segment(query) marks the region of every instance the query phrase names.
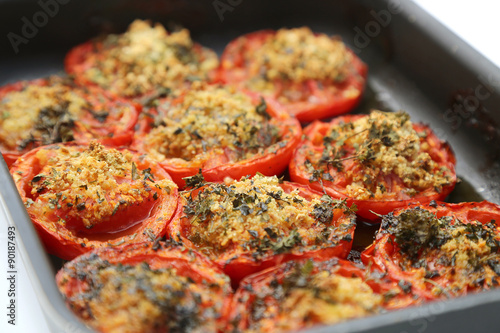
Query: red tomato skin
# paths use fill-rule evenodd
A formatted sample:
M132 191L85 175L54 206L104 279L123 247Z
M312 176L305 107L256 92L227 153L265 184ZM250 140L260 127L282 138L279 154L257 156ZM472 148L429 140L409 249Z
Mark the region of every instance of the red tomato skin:
M352 243L354 236L355 224L353 222L346 235L350 236L350 240L340 239L336 245L324 248L310 249L294 249L288 253L267 255L257 261L253 257L251 252L240 252L232 249L227 253L222 254L213 262L230 277L234 288L238 286L240 281L247 276L273 266L289 261L311 258L319 261L323 261L332 258L346 258L350 252L352 247ZM179 202L177 208L177 213L167 227L167 236L176 241L183 243L186 247L196 249L196 245L188 239L189 226L183 217L183 199L179 197ZM281 185L286 193L298 188L301 196L309 200L315 197L321 197L321 193L301 184L285 182ZM348 218L344 215L341 222L347 222Z
M338 199L346 199L349 206L354 204L358 207L357 215L370 223L380 223L380 215L385 215L398 208L405 207L411 204L418 203L427 203L433 200L438 201L444 200L451 192L454 188L456 183L455 165L456 161L454 154L448 143L440 140L428 126L420 124L413 124L414 129L418 132L427 131L427 142L433 147L432 158L438 161L440 165L447 167L453 175L452 180L448 186L444 186L440 192L430 189L420 192L410 199L404 200L360 200L351 198L344 194L345 187L337 185L327 180L323 180L324 189L332 197ZM291 180L298 183L305 184L316 190L321 191L323 188L319 182L309 182L309 176L303 169L305 157L300 150L315 149L319 150L322 148L316 148L310 147L309 141L303 140L298 146L294 153L289 168L290 176ZM366 116L364 115L348 115L338 117L327 123L316 121L307 126L303 131L304 136L310 140L316 142L325 135L330 127L337 124L351 122Z
M93 67L88 64L84 64L88 54L95 52L100 44L93 43L92 41L88 41L74 47L67 53L64 59L64 69L69 75L73 75L76 83L83 86L98 86L92 82L85 79L85 76L80 74Z
M320 96L321 102L314 102L306 101L289 103L285 104L278 102L277 98L279 95L268 94L265 96L270 105L283 107L289 114L295 116L301 123L307 123L319 119L329 118L349 112L357 106L361 100L363 96L368 69L366 64L349 49L353 60L351 65L355 73L349 77L344 81L337 85L340 90L339 94L331 94L327 96ZM224 69L224 62L234 63L237 66L243 67L245 62L243 54L251 51L250 45L258 45L264 43L267 37L275 35L276 31L270 30L261 30L241 36L230 42L223 52L217 77L217 81L228 84L235 84L244 86L247 79L248 73L242 68L228 70ZM321 92L317 85L322 83L314 80L310 80L303 83L303 89L309 89L311 95ZM356 96L346 97L338 95L348 89L357 89L360 93Z
M279 120L279 124L283 131L283 136L287 141L286 145L277 149L275 153L268 153L263 155L259 155L242 161L230 162L224 161L218 165L207 167L201 166L185 166L189 163L180 163L172 159L166 159L158 163L171 175L174 182L182 189L187 185L183 179L197 174L200 169L206 181L213 182L223 181L227 178L238 180L243 177L250 175L254 175L259 172L266 176L281 175L288 166L295 149L299 144L302 133L302 129L300 123L295 119L291 117L279 106L268 105L267 111L271 117ZM144 137L151 129L150 123L147 120L143 121L139 121L137 130L132 143L131 148L141 153L147 153L147 148L144 142ZM259 100L260 96L248 91L242 91L255 101ZM218 157L208 161L213 164L217 164L215 161ZM175 100L175 102L181 101L182 96Z
M94 237L90 235L80 237L74 234L69 230L33 214L28 210L28 214L47 252L66 260L71 260L80 255L96 248L100 248L116 244L138 243L150 240L150 234L157 238L165 235L167 226L177 209L178 191L175 187L169 196L161 195L151 212L149 217L136 226L110 236L98 235ZM39 150L52 148L63 144L52 145L39 147L23 155L11 166L10 171L13 177L22 200L26 202L30 188L29 183L42 167L35 156ZM147 159L136 158L135 163L139 169L151 168L157 179L172 179L165 171ZM76 147L82 150L86 148L72 143L65 143L66 147ZM145 232L146 228L150 230L149 234Z
M410 281L412 284L413 293L425 301L430 301L443 298L435 295L425 287L425 283L416 279L411 271L403 271L400 267L396 259L395 254L397 250L393 238L390 234L379 232L374 242L362 252L361 256L362 262L366 265L370 265L375 267L381 271L386 272L389 278L395 281ZM500 221L500 206L496 204L486 201L480 202L467 202L455 204L440 202L436 202L436 205L432 204L412 204L405 208L401 208L394 211L395 217L404 210L419 207L435 214L438 219L444 216L452 216L465 223L476 220L482 223L489 223L491 220Z
M74 141L80 144L87 144L91 141L96 139L108 146L120 147L128 145L132 142L133 131L138 119L138 116L142 109L141 105L118 97L114 97L107 92L96 87L85 89L75 88L81 96L88 100L94 108L112 109L120 105L124 105L130 107L130 112L124 116L129 118L112 119L113 123L109 122L100 123L94 119L92 115L86 113L82 118L75 122L73 130ZM11 92L21 91L30 85L45 86L51 85L49 79L36 79L29 81L20 81L0 87L0 100L6 96ZM4 148L0 142L0 148L3 157L9 168L21 155L23 155L33 148L27 148L21 151Z

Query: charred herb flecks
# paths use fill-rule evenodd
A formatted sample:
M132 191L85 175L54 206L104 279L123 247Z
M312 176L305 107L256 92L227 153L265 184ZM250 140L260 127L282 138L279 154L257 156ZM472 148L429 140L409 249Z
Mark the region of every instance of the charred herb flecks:
M341 201L336 201L327 196L320 197L310 200L301 197L298 191L287 193L283 190L277 177L266 177L258 175L252 178L247 178L228 184L210 183L199 189L195 195L190 191L185 193L184 218L189 221L190 229L188 238L207 254L215 256L234 246L246 252L252 252L255 259L267 253L284 253L296 248L331 246L343 239L351 239L349 231L353 226L353 212ZM341 224L336 221L341 218L345 218Z
M350 122L342 123L332 126L323 138L322 148L321 152L305 151L306 159L303 166L306 173L310 175L309 182L328 181L335 184L338 178L345 183L345 194L353 198L361 200L383 198L386 194L388 188L400 188L398 195L403 198L411 198L421 191L431 188L439 192L453 181L453 172L445 167L440 166L429 153L430 146L424 139L425 133L416 131L407 113L402 112L388 113L374 110L370 115L358 118ZM389 184L386 177L392 177L393 181Z
M155 181L154 176L150 168L139 170L134 160L134 156L130 152L107 148L95 141L90 143L87 149L70 146L57 146L53 148L38 150L36 155L39 160L46 160L50 157L50 163L42 167L39 174L35 175L30 181L32 201L26 203L31 212L40 216L56 214L61 218L60 222L64 224L66 220L80 221L86 229L90 229L100 224L105 223L120 210L140 204L149 205L151 201L156 201L163 192L167 194L177 186L171 181L166 179Z
M195 332L216 331L218 316L223 304L222 294L228 291L228 285L205 281L196 282L187 275L173 267L168 267L152 269L148 263L144 262L134 265L110 263L96 255L92 255L66 265L59 274L65 274L66 280L60 281L60 288L66 288L67 279L75 279L83 286L76 293L73 289L66 300L86 324L99 331L111 331L119 329L125 331L155 331L159 329L171 332ZM227 281L221 274L215 281Z
M282 265L280 270L260 281L250 292L253 296L250 305L248 323L252 331L268 330L274 332L286 332L300 328L305 328L320 324L326 325L340 322L349 319L377 313L381 311L384 300L382 296L374 292L367 283L358 277L344 276L337 273L338 266L335 259L319 263L311 260L303 262L290 262Z
M249 96L228 87L209 86L199 83L193 85L189 91L179 99L178 103L173 103L169 100L162 101L157 107L158 114L155 118L153 127L144 140L144 146L148 151L149 155L158 160L178 158L188 162L192 165L198 166L212 159L217 159L221 154L231 161L240 161L259 155L276 151L286 145L287 141L280 128L280 122L269 115L266 102L262 99L256 106Z
M444 286L436 285L433 290L437 293L446 293L450 295L459 295L466 287L477 288L492 288L500 282L500 238L495 220L483 224L477 221L473 221L466 223L452 216L445 216L438 218L433 212L419 207L404 210L396 216L392 213L383 217L382 226L383 233L389 233L401 253L398 257L401 262L400 265L403 270L421 270L423 278L430 283L435 279L453 281Z

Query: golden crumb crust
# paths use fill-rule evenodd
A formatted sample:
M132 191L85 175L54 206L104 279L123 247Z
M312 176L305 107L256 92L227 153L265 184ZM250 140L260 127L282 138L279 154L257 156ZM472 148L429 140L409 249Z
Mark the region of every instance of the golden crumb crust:
M232 182L228 185L219 183L207 184L193 199L188 192L184 196L184 213L188 231L187 237L199 249L213 258L218 258L223 253L232 251L251 252L255 258L272 253L287 253L295 248L313 248L337 244L344 238L351 240L350 231L353 226L348 217L352 212L341 202L336 202L327 196L322 197L318 194L312 197L303 197L298 189L293 190L293 185L288 186L290 191L284 190L277 177L266 177L258 175L254 177Z
M309 175L311 181L320 181L324 180L343 185L342 193L351 198L359 200L381 200L393 196L403 199L408 199L426 190L432 189L439 193L443 188L448 187L454 182L454 169L449 167L449 161L442 161L434 152L436 143L426 140L427 130L417 130L407 113L401 112L384 112L376 110L365 116L348 116L345 122L340 118L325 131L324 135L320 138L317 133L310 133L310 142L318 149L308 149L307 145L303 146L301 151L305 159L302 166L297 166Z
M279 126L279 120L271 118L267 112L267 106L264 101L256 103L247 95L232 88L219 86L194 85L192 89L184 94L179 101L173 102L166 100L157 106L160 111L159 125L153 128L143 139L143 144L147 151L149 156L160 161L167 159L181 159L195 166L213 163L218 160L222 162L235 162L245 160L277 149L287 142L281 139L282 131Z
M121 247L104 249L80 257L64 265L57 275L56 279L59 289L63 294L68 305L86 325L100 332L181 332L190 333L219 332L221 321L220 315L231 293L228 277L224 275L200 255L182 248L179 244L159 242L152 245L143 243Z
M333 325L347 320L377 314L384 310L385 300L381 294L388 285L382 288L379 279L356 267L350 262L333 259L325 261L299 261L282 264L245 279L236 293L229 311L228 330L241 333L260 332L287 332L300 330L323 325Z
M145 201L153 201L156 192L150 190L152 186L167 192L177 188L175 184L166 178L154 182L154 175L150 174L147 179L143 181L143 170L138 170L133 160L133 155L126 151L121 152L115 149L108 149L96 142L92 142L86 150L80 152L71 148L60 147L55 155L48 155L46 150L38 150L36 157L43 166L40 171L31 181L31 196L37 197L29 206L30 211L36 215L41 216L54 214L58 210L65 208L65 215L61 216L59 222L64 224L67 220L80 220L85 228L89 229L108 220L120 210L124 210L129 206L139 205Z
M125 33L118 35L109 35L99 42L98 52L83 56L87 57L84 61L88 68L83 68L79 74L89 81L119 95L132 97L153 92L158 89L166 88L175 90L187 82L209 79L209 73L218 67L218 59L215 53L194 43L191 39L189 31L185 29L170 33L160 24L151 25L148 21L134 20ZM70 71L77 70L71 66L73 60L70 56L67 60Z

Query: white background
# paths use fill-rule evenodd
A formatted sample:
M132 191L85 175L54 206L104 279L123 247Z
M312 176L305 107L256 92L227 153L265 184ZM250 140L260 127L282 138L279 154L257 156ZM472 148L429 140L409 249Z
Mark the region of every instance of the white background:
M500 45L499 41L500 25L498 17L500 10L500 4L493 0L415 0L415 1L434 16L450 29L500 67ZM8 287L6 279L7 227L5 219L0 213L0 261L0 332L44 333L49 331L41 310L24 268L20 265L18 269L18 280L17 289L18 293L17 304L17 323L15 327L7 324L7 293Z

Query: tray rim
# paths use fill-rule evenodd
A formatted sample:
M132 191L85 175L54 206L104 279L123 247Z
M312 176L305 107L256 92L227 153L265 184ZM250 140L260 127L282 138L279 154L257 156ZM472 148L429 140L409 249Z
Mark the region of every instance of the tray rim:
M62 297L57 289L46 251L40 251L43 247L25 209L5 163L1 157L0 169L0 204L4 209L8 224L16 227L19 236L17 240L21 256L34 289L38 291L36 295L43 311L49 327L52 331L77 332L91 332L66 306ZM422 305L368 317L350 320L336 325L319 327L304 331L313 333L332 332L374 332L383 329L385 333L393 330L402 331L395 325L408 323L413 320L429 318L429 314L434 316L472 309L481 306L500 305L500 289L434 303L427 303ZM493 73L500 77L500 69L488 59L473 48L414 2L410 0L402 9L402 16L413 16L418 18L414 23L419 30L438 44L444 46L449 50L454 46L458 46L458 51L452 55L473 72L486 78ZM472 64L465 60L471 58L478 60ZM14 1L8 0L0 0L0 4ZM383 3L388 3L392 0L378 0ZM442 305L440 310L435 308L437 304ZM26 2L36 2L31 0L22 0Z

